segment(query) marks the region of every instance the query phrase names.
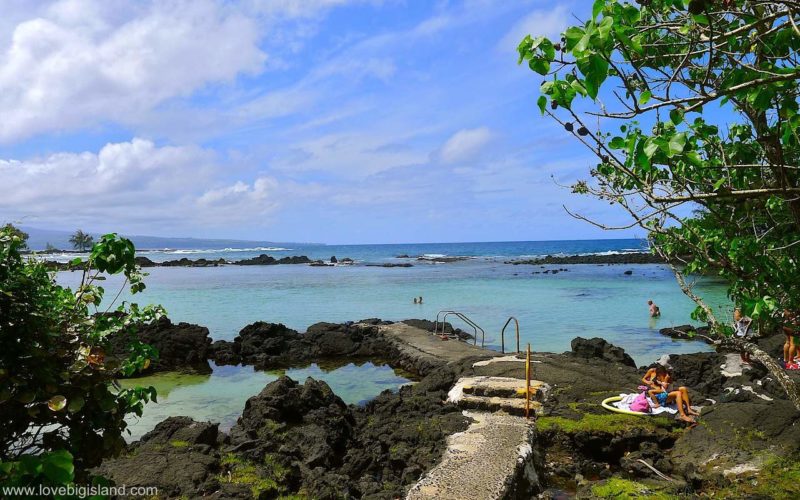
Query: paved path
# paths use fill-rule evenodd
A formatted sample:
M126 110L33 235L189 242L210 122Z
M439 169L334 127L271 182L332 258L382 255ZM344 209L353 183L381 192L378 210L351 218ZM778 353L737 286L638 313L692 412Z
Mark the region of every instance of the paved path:
M497 382L488 376L462 381L458 387L459 393L468 385L486 396L461 396L460 402L473 398L478 407L488 411L465 410L463 414L474 420L466 431L449 436L442 460L411 488L407 496L407 500L462 500L466 499L489 500L519 496L514 493L521 490L523 497L538 481L531 457L534 428L531 420L508 414L512 410L524 410L524 399L518 399L517 386L524 387L524 381L519 379L502 378L497 388L488 382ZM382 336L394 344L400 355L433 366L445 363L458 363L469 358L481 363L505 357L501 353L456 340L445 341L427 331L402 323L380 326ZM524 364L513 362L519 366L520 375L524 374ZM492 405L495 398L505 404ZM492 396L499 390L503 398ZM511 361L506 355L505 361Z
M406 500L462 500L466 499L485 500L513 497L515 488L524 488L525 482L538 482L530 457L532 453L531 441L534 430L532 423L525 419L504 414L467 411L463 413L475 421L467 430L448 437L448 445L442 461L413 486L407 495Z
M430 332L400 322L389 325L380 326L380 330L386 338L391 339L400 350L412 357L431 358L449 363L462 361L461 360L478 356L486 358L501 356L499 352L481 348L467 343L456 340L444 341Z

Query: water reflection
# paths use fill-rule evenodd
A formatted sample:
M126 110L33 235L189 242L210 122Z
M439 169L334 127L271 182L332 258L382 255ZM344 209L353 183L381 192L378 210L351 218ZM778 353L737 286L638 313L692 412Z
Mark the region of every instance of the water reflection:
M387 389L395 390L411 381L408 374L397 372L384 363L360 360L312 364L305 367L271 371L257 371L247 366L217 366L212 363L213 372L209 375L196 375L171 372L120 381L124 388L136 386L154 386L158 392L158 402L146 405L142 417L129 416L130 441L136 440L160 422L170 416L187 415L199 421L219 422L221 430L229 430L240 415L248 398L258 393L269 383L284 375L302 382L308 377L325 381L347 404L363 404Z

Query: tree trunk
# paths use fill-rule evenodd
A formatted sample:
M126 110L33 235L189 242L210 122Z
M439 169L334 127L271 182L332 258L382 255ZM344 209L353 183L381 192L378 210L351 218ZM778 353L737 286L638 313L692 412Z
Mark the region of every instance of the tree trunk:
M757 344L738 338L729 337L727 338L719 339L719 347L726 348L741 352L747 352L767 369L771 376L775 378L784 390L790 400L798 411L800 411L800 392L797 385L793 379L789 377L784 368L769 354L760 348Z

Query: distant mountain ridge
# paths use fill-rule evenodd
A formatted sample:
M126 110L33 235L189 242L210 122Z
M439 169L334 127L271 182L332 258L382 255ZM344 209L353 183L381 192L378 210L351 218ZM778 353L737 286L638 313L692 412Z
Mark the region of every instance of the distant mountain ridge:
M257 240L220 239L177 237L163 237L140 235L122 235L132 240L138 250L167 248L176 250L193 249L257 248L262 247L280 247L325 245L320 243L280 242ZM72 249L72 244L68 241L74 232L70 231L43 229L24 226L18 226L24 231L29 234L28 245L32 250L44 250L48 243L59 249ZM104 233L88 232L96 239Z

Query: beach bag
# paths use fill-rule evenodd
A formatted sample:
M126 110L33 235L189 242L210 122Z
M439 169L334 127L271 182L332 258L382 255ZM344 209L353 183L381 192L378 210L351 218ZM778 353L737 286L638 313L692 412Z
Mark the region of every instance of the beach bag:
M629 407L630 411L645 413L649 412L650 406L647 400L647 396L645 392L642 392L636 396L636 397L631 403Z

